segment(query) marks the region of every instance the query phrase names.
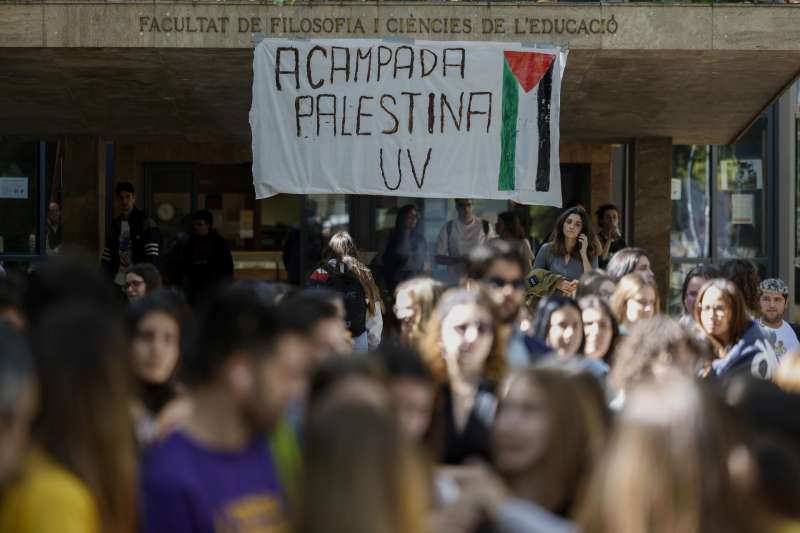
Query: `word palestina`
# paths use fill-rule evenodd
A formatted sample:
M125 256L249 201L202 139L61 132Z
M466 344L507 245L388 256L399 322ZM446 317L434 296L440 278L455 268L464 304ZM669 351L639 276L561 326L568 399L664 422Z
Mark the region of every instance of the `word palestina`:
M303 137L326 135L345 136L393 135L400 133L412 134L426 131L430 134L452 131L490 131L493 104L491 91L468 91L445 93L403 91L395 94L363 94L349 97L334 90L349 84L363 86L380 84L389 80L423 79L434 76L456 80L465 78L466 50L458 47L437 49L381 46L362 49L337 46L324 47L317 45L302 53L298 48L289 46L276 48L275 71L276 91L310 89L313 93L298 94L294 101L296 136Z

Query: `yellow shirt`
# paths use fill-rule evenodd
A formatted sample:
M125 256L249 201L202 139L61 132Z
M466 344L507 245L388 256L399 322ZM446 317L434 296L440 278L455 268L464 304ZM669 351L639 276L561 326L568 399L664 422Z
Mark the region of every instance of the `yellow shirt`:
M29 533L100 533L100 522L99 513L93 497L86 486L79 478L56 463L46 455L38 452L33 452L28 455L19 478L11 484L3 494L0 503L0 532Z

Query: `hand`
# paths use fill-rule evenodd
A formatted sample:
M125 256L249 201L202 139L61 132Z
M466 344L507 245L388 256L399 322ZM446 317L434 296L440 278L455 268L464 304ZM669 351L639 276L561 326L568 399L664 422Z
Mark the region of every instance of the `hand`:
M578 285L578 281L571 281L564 279L556 285L557 289L570 297L576 290Z
M586 235L585 234L581 234L578 238L578 242L580 247L580 254L585 257L586 257L588 250L588 239Z
M461 490L459 504L468 504L471 508L490 515L496 514L511 496L510 491L493 470L485 464L479 462L470 465L446 470L449 476L457 482Z

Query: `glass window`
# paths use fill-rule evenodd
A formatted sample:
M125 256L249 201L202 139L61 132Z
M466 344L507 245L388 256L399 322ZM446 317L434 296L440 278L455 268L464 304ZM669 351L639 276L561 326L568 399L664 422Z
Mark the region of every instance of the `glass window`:
M709 235L710 231L709 216L710 195L709 164L709 147L705 145L691 145L673 147L672 194L672 224L670 248L672 258L700 258L709 256Z
M36 254L37 194L37 170L38 142L20 141L9 138L0 138L0 211L3 215L0 219L0 253L13 254Z
M767 118L762 116L736 145L720 146L716 171L718 195L715 202L715 243L716 251L720 259L743 257L754 258L766 256L766 245L764 220L766 196L765 191L768 163L766 152Z

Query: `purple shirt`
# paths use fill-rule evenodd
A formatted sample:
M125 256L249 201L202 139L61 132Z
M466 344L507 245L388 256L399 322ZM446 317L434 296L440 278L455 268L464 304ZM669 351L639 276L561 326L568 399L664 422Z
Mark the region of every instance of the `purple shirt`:
M161 444L152 449L144 461L142 474L144 519L142 529L144 533L259 533L280 532L288 529L284 502L273 462L265 438L259 438L239 452L216 451L202 447L182 432L176 432Z

